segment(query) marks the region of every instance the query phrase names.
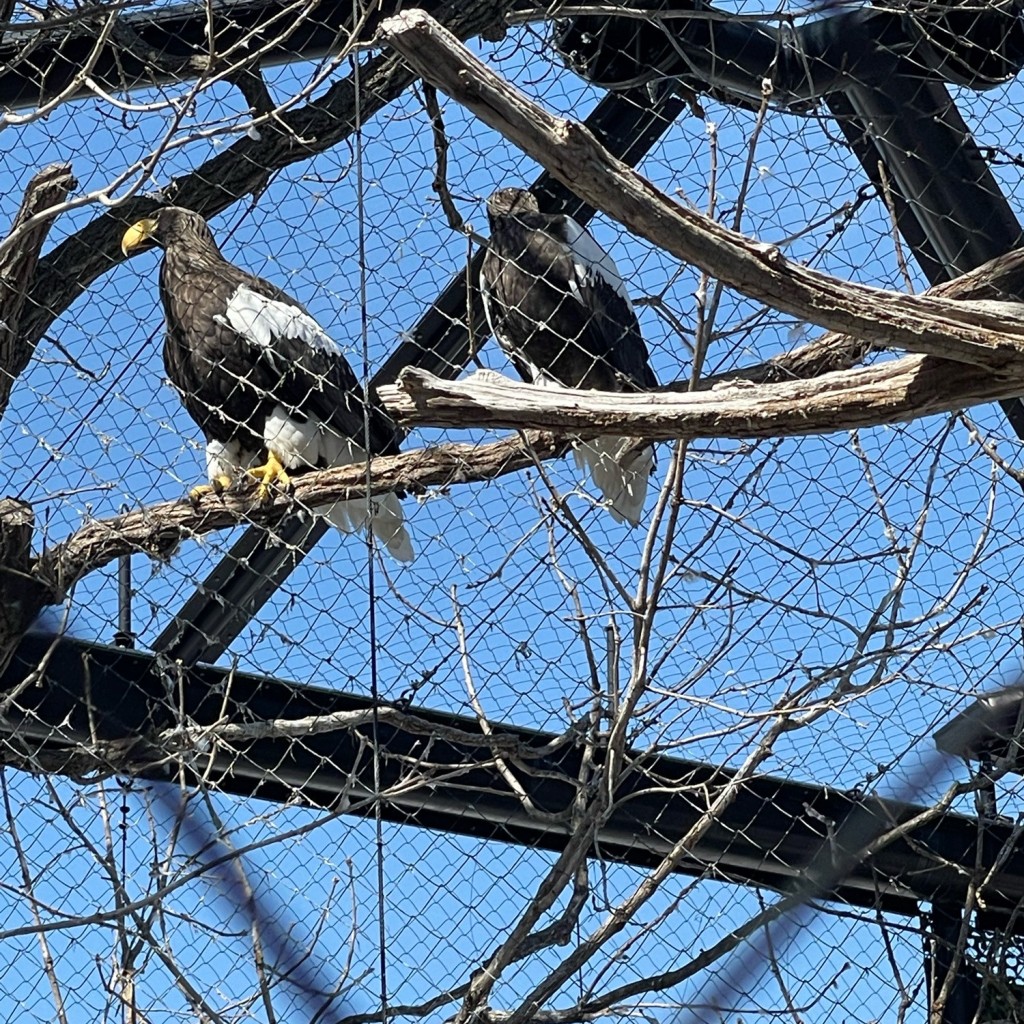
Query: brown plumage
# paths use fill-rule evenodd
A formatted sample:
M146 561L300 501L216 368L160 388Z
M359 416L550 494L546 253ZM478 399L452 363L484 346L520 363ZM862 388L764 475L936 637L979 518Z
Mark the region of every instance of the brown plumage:
M264 494L272 483L288 483L289 472L347 464L366 459L363 392L340 349L301 304L278 287L229 263L222 255L205 220L198 213L169 206L128 229L121 244L126 253L155 243L165 250L160 273L160 293L166 318L165 368L184 405L207 439L207 472L212 488L226 487L246 471L262 481ZM397 497L388 495L372 499L368 525L399 559L411 559L412 550ZM397 430L380 408L369 405L369 449L372 455L395 454L399 449ZM367 526L366 501L340 502L324 512L343 531Z
M499 188L487 203L491 235L481 269L481 288L488 322L493 334L524 379L537 384L610 391L645 391L657 386L646 347L626 289L614 261L585 229L569 216L541 213L534 195L520 188ZM637 525L642 514L648 480L654 465L653 447L636 450L630 438L603 437L575 445L576 464L587 470L602 493L613 518Z

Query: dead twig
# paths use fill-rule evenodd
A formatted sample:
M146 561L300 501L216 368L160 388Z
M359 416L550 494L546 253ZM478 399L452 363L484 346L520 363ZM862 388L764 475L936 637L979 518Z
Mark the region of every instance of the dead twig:
M39 171L28 184L19 210L14 219L10 234L21 233L17 243L0 254L0 417L6 410L14 382L30 361L35 348L35 342L26 337L21 329L23 315L34 278L41 250L54 218L48 211L64 200L77 183L68 164L52 164Z

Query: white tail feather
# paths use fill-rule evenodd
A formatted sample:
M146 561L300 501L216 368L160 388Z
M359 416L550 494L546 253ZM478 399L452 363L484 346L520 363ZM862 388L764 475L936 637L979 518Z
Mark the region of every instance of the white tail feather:
M414 559L415 555L409 534L404 524L403 512L399 501L395 494L389 493L372 499L373 511L371 519L371 528L375 537L386 546L391 555L399 561L410 562Z
M650 447L631 451L636 439L606 436L579 443L574 447L574 456L578 469L587 472L606 501L609 512L617 522L627 522L634 526L639 524L645 503L648 481L654 465L654 448Z
M286 410L278 405L267 421L264 432L266 442L287 469L305 468L325 464L333 467L366 461L366 451L352 440L342 436L312 417L300 424L289 418ZM359 532L369 526L373 534L398 561L413 561L414 551L404 520L400 502L393 493L373 497L370 502L369 516L366 498L341 501L314 509L338 529L345 533Z
M371 497L370 502L370 513L367 517L367 503L365 499L342 501L317 509L330 523L343 532L348 533L361 531L366 528L368 518L370 530L396 560L410 563L415 556L410 537L405 525L401 505L397 497L392 493Z

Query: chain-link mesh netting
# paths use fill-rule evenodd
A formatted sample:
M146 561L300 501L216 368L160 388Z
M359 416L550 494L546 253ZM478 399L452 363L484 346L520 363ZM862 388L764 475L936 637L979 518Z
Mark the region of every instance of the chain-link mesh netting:
M1019 789L997 780L997 811L976 815L974 776L962 760L935 752L932 734L1019 669L1021 540L1018 401L980 404L948 363L946 412L892 424L882 408L855 431L838 397L833 429L801 436L799 402L772 437L712 428L659 444L644 498L645 446L512 434L471 409L459 427L388 425L376 392L409 363L448 379L485 369L543 385L683 392L700 378L765 404L785 381L912 358L879 345L823 345L816 371L782 356L819 339L821 329L707 275L589 206L470 110L424 83L374 35L392 5L310 2L0 6L0 102L4 132L0 306L4 469L0 634L4 640L0 1020L263 1021L501 1020L555 1024L628 1016L663 1022L1017 1020L1016 902L1024 893L1015 827ZM427 5L483 62L550 114L590 124L605 146L672 200L837 279L915 293L1006 253L1019 238L1021 33L1017 3L788 10L637 4L622 8L473 4ZM159 277L175 246L157 212L170 205L201 212L233 274L194 239L178 249L179 276ZM358 526L396 488L416 559L397 560ZM184 376L164 361L165 308L182 352L213 351ZM288 473L261 496L245 470L274 454ZM531 189L533 202L488 217L487 199L500 188ZM337 531L308 513L343 496L359 503ZM208 444L231 447L227 477L206 494ZM388 455L399 442L406 455L367 476L361 450ZM489 235L500 264L477 288ZM358 476L308 476L354 459Z

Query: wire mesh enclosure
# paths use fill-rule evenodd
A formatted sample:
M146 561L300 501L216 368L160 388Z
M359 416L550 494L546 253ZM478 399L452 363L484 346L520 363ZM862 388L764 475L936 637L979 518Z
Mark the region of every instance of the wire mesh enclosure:
M1019 902L1024 896L1015 756L936 751L932 736L976 699L1013 681L1020 668L1022 533L1019 221L1023 36L1018 2L767 9L756 5L429 3L431 22L364 0L40 5L0 0L0 125L4 130L0 257L0 405L6 487L0 506L0 638L3 642L0 1020L537 1023L1020 1020ZM946 330L919 319L929 289ZM413 53L414 26L441 51Z

